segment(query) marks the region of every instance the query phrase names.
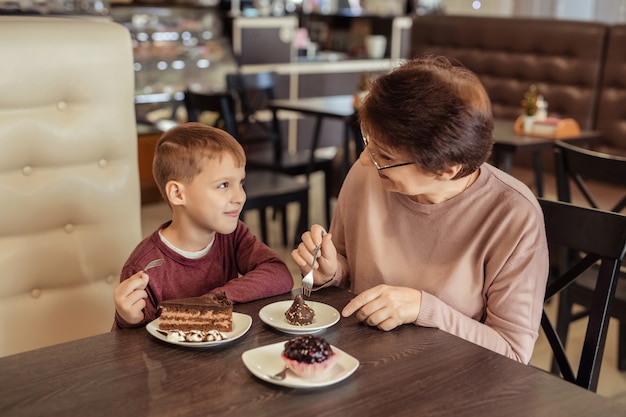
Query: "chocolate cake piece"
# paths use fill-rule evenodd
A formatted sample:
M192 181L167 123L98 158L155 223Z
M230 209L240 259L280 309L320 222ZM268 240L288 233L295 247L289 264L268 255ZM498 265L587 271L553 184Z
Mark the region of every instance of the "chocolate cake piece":
M292 304L289 309L285 312L285 316L288 323L299 326L311 324L313 321L315 313L313 309L306 304L301 294L297 294Z
M224 292L220 294L197 297L167 300L160 303L161 312L159 324L159 329L168 331L171 330L178 330L186 332L193 330L207 332L211 330L216 330L222 332L228 332L232 331L232 303L227 297Z

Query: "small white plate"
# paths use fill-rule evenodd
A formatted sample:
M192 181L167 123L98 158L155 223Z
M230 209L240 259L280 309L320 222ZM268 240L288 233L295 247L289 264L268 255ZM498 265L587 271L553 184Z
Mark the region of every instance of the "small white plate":
M159 327L159 317L146 325L146 328L149 333L158 339L176 345L190 347L210 347L230 342L237 339L245 334L249 329L252 323L252 319L249 315L233 312L233 330L230 332L222 332L226 337L224 340L203 342L169 341L166 336L158 331Z
M293 303L293 300L287 300L272 303L265 306L259 311L259 317L265 323L285 333L292 334L311 334L320 332L338 322L340 318L339 312L333 307L323 303L311 301L305 302L315 311L314 319L311 324L299 326L288 323L285 317L285 313Z
M260 379L277 385L294 388L314 388L323 387L337 383L345 379L354 373L359 366L359 361L352 356L332 345L330 346L335 353L340 355L337 362L332 368L328 370L327 374L317 379L307 379L299 377L288 370L284 380L275 380L270 378L269 375L273 375L279 372L285 367L281 357L285 342L279 342L277 343L256 348L246 351L242 355L242 360L249 371L255 376Z

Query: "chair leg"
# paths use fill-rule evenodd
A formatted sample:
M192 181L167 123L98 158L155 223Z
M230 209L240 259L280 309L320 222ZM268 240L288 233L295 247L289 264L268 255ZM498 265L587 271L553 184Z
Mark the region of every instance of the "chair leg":
M619 324L618 341L618 370L622 371L626 370L626 324L620 320Z
M288 243L288 238L287 234L288 230L287 213L287 205L284 205L280 207L281 212L282 232L282 245L286 247Z
M294 238L293 247L295 248L299 245L301 238L302 234L308 230L309 226L309 193L308 188L302 195L300 199L300 211Z
M542 157L541 152L535 150L532 154L533 165L535 178L536 189L536 193L538 197L543 197L543 178L542 161Z
M324 171L325 181L325 206L326 224L327 230L330 226L331 220L332 219L331 206L332 191L333 189L331 169L327 171Z
M268 240L267 223L267 216L266 209L261 209L259 210L260 222L261 236L262 240L265 244L269 244Z
M559 294L556 325L555 329L564 347L566 346L569 327L572 317L572 305L569 301L566 288ZM553 360L551 369L552 373L559 374L559 369L555 361Z

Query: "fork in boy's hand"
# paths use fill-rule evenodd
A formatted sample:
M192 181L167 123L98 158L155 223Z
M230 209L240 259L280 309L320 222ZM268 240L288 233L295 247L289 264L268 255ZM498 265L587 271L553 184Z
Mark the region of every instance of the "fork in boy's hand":
M164 260L161 258L157 259L156 259L147 264L147 265L143 270L144 272L154 267L158 267L158 266L162 265L162 264Z

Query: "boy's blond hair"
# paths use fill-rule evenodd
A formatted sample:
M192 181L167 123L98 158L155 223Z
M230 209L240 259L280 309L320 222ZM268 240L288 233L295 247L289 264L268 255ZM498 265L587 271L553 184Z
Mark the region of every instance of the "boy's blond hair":
M201 172L204 159L220 161L224 154L231 155L238 167L245 166L246 160L244 149L230 134L223 130L200 123L193 122L179 125L164 133L157 142L153 164L153 176L163 198L168 201L165 190L166 184L170 181L178 181L189 183Z

